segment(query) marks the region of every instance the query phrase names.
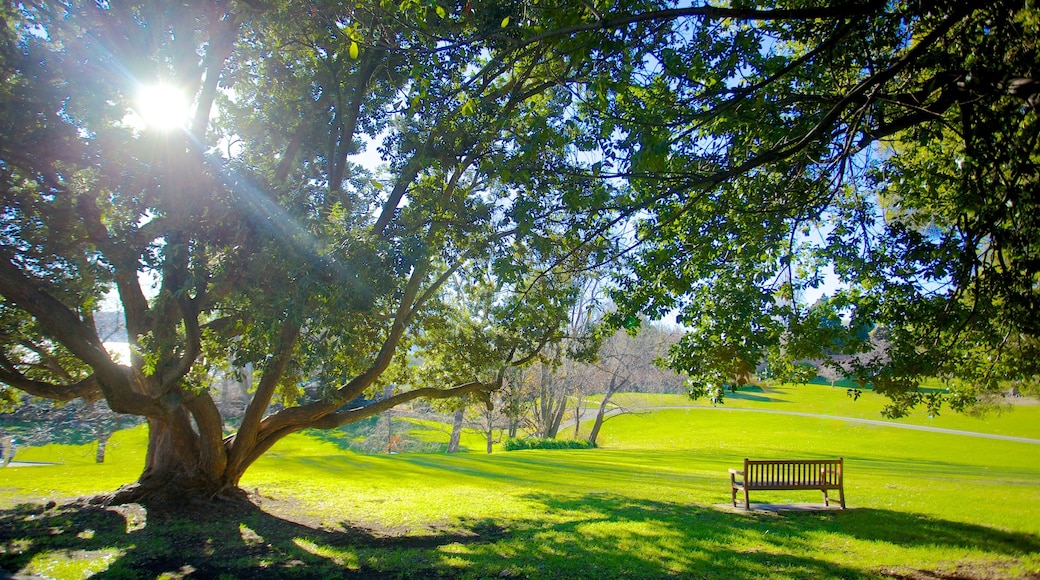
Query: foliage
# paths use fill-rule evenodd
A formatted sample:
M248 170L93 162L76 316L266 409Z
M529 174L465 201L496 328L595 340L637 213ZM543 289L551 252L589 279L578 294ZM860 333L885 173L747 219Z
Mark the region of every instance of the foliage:
M503 450L508 451L513 451L535 449L591 449L596 447L596 444L587 440L579 440L548 438L507 438L502 443Z
M893 398L889 413L895 417L929 398L915 390L925 376L949 377L955 392L945 400L960 411L1011 385L1036 384L1036 345L1040 307L1036 181L1040 167L1037 64L1040 60L1035 5L1019 1L939 4L896 1L787 6L784 19L754 12L756 5L729 20L705 20L665 30L645 44L643 60L660 64L603 87L599 104L609 104L607 115L590 106L588 111L606 130L627 131L630 147L607 160L632 180L633 194L648 210L635 227L642 246L615 298L622 307L614 322L621 327L639 311L656 318L674 310L692 333L674 349L670 363L707 385L734 382L762 361L789 367L794 361L863 354L848 374ZM866 334L875 326L884 330L883 349Z
M641 312L655 320L674 310L690 332L675 348L670 363L713 384L744 383L767 352L788 360L871 351L865 328L885 329L888 348L855 369L856 378L893 398L892 415L923 399L914 389L921 376L950 377L959 409L1010 381L1027 385L1037 377L1037 260L1036 9L1024 2L936 5L911 1L714 7L627 0L606 7L566 2L463 4L309 2L303 19L296 3L199 0L185 6L6 2L0 10L0 135L0 399L10 406L13 389L56 400L104 399L113 411L147 418L154 440L137 495L241 496L238 482L248 468L283 437L300 430L335 428L418 398L481 397L503 385L503 368L543 356L550 362L563 356L547 347L563 339L560 316L580 300L572 278L624 256L628 268L618 274L616 327L635 328ZM211 389L215 371L255 375L254 395L230 438ZM141 122L140 90L160 82L181 91L194 108L171 128ZM119 300L129 339L130 361L113 360L95 318L105 300ZM830 266L845 285L814 308L803 303ZM383 165L361 168L357 154L376 149Z

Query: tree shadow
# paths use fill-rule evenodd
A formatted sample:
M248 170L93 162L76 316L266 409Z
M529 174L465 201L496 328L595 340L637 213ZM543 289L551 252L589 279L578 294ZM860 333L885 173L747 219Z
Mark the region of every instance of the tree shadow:
M1024 555L1040 553L1040 537L890 510L866 509L821 512L735 513L704 507L599 494L565 497L546 494L525 495L537 515L500 521L474 519L421 530L374 528L347 521L332 529L300 522L292 504L266 505L203 506L173 515L151 513L137 505L103 507L82 501L64 505L23 505L0 513L0 578L24 572L31 563L38 574L41 560L59 553L63 559L107 560L91 577L105 579L155 577L242 578L452 578L459 577L650 578L673 577L736 578L875 578L879 577L948 578L1003 577L999 567ZM902 568L865 570L821 554L821 537L832 538L826 541L881 543L901 548L949 549L978 554L990 562L988 569L957 568L956 573ZM275 513L293 513L292 520Z
M138 505L101 506L79 501L66 505L22 505L0 513L0 579L24 572L32 562L32 573L63 578L62 574L40 570L40 557L61 560L65 570L77 569L67 561L81 560L80 570L91 560L110 560L90 577L95 579L168 578L383 578L403 575L411 577L453 577L452 570L439 570L424 562L422 558L412 558L405 563L378 554L420 552L444 545L491 541L501 535L497 527L482 524L463 531L442 530L423 535L393 535L395 530L377 530L346 524L334 531L276 516L253 504L194 506L176 515L153 513Z
M734 393L727 393L726 398L735 400L739 400L755 402L784 403L790 403L789 400L762 395L748 394L738 392Z
M597 494L569 497L534 494L527 498L544 506L546 513L581 515L570 522L547 527L542 519L515 523L509 531L516 537L552 536L553 542L530 544L524 558L536 560L535 568L554 571L553 577L591 577L654 578L679 576L705 578L874 578L882 577L946 579L1003 578L1022 555L1040 553L1040 537L909 513L878 509L807 512L737 513L726 510ZM880 566L868 570L836 563L839 559L820 556L827 536L903 548L952 549L960 553L982 553L981 561L957 563L953 571L911 569L912 563L903 562L890 569ZM618 552L629 546L642 546L641 552L628 552L623 568L618 567ZM479 545L470 551L479 559L485 547ZM646 545L656 546L657 551L647 552ZM502 551L502 546L489 546L485 548Z
M745 385L733 391L727 391L725 395L725 399L741 400L757 402L785 403L789 403L790 400L775 396L777 392L773 390L767 391L758 385Z

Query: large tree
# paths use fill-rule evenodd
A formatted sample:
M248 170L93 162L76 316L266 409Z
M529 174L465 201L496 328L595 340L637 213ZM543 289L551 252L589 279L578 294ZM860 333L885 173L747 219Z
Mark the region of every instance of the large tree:
M454 376L457 385L388 385L388 371L422 357L424 329L443 323L444 283L476 264L490 264L499 285L514 294L502 301L519 304L537 293L558 263L573 264L577 247L592 261L600 260L592 248L609 246L611 186L591 179L569 147L576 134L573 85L600 67L590 42L573 42L567 33L523 43L511 21L554 30L580 17L561 6L526 15L522 6L451 7L411 4L270 3L201 1L170 6L165 3L4 4L0 32L2 88L0 287L3 343L0 372L4 387L56 399L105 399L113 411L146 417L150 443L143 475L120 497L158 502L181 497L236 497L242 473L279 439L305 428L334 428L420 397L445 398L485 392L495 386L484 377ZM228 436L209 387L215 369L252 369L258 374L255 389L236 432ZM161 83L179 91L193 103L191 117L162 129L146 117L139 95ZM111 294L122 304L130 344L131 360L121 363L107 352L92 317ZM519 344L539 345L554 311L545 309L541 322L507 317ZM363 147L378 147L385 167L374 173L353 163ZM460 349L481 338L461 332Z
M993 354L1035 361L1037 320L1036 13L1022 2L839 2L677 7L665 2L369 3L192 0L186 3L5 3L0 14L0 194L3 200L0 236L0 375L6 399L14 389L54 399L104 398L113 411L146 417L151 431L145 471L128 497L234 496L242 473L279 439L300 429L336 427L419 397L459 396L488 390L486 379L439 387L399 385L382 398L390 370L418 355L426 324L440 324L445 282L474 264L490 263L496 281L522 301L550 271L582 269L608 260L618 233L640 248L618 296L620 324L678 309L691 332L674 360L689 371L701 345L727 355L731 368L745 368L772 347L796 358L837 342L812 329L799 298L827 261L852 285L832 300L853 319L884 325L892 348L868 378L898 398L921 373L953 371L942 356L978 344L976 361ZM259 379L237 432L227 436L207 384L215 368L254 369ZM134 120L140 89L162 82L187 94L194 114L172 131ZM130 361L121 364L106 352L93 317L110 292L122 303L131 349ZM372 173L354 163L362 149L377 148L385 167ZM992 364L972 376L987 380L1005 370ZM825 222L821 241L801 230ZM1021 375L1034 367L1007 365Z

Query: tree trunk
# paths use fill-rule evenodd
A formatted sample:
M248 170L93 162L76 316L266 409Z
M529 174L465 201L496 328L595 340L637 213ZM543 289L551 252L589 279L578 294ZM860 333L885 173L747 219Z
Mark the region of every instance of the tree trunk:
M566 399L561 399L551 415L551 419L547 430L546 437L552 439L556 438L566 410Z
M453 419L453 426L446 453L456 453L458 450L462 432L465 408L459 408L455 413Z
M493 430L489 429L486 433L486 450L487 454L492 454L493 446Z
M577 440L580 433L580 427L582 418L583 418L586 407L585 396L584 394L580 394L575 397L574 418L574 431L573 438Z
M101 429L97 437L98 442L95 459L96 463L104 463L107 443L110 437L110 433L108 429Z
M588 441L594 445L595 445L599 433L605 417L606 408L609 400L609 395L606 395L599 406L592 428L588 437Z
M106 500L115 503L126 503L137 502L159 510L176 510L188 503L215 500L246 501L246 493L239 489L238 483L246 467L253 462L246 462L241 468L233 469L229 467L223 454L215 461L210 461L209 453L202 451L208 447L194 429L189 413L181 406L166 418L148 418L149 437L145 468L137 482L122 488Z
M628 383L628 379L618 381L617 373L611 374L611 380L607 387L606 391L597 411L593 426L588 437L588 441L594 445L596 445L599 432L605 419L605 415L608 403L615 393Z

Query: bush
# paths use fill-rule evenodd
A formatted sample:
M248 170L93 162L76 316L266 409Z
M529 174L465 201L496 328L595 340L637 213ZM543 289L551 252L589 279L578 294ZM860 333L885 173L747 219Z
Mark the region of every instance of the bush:
M585 440L563 440L548 438L508 438L503 441L502 446L505 451L510 451L530 449L590 449L596 447L595 443Z

